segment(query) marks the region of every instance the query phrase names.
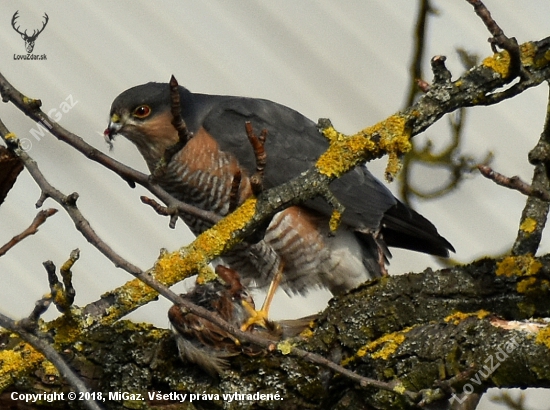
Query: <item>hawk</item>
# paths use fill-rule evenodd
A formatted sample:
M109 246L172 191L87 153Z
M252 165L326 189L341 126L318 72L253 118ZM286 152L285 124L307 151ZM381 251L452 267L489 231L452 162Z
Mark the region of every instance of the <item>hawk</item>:
M390 253L387 247L397 247L444 257L454 250L451 244L441 236L431 222L395 198L391 192L369 172L365 165L361 165L330 184L331 191L345 208L339 227L333 235L329 230L330 206L320 197L300 205L292 206L274 215L261 240L256 243L242 243L223 256L223 264L239 272L246 283L253 282L259 287L266 287L278 272L282 272L281 286L289 293L306 294L311 288L326 287L336 296L371 278L381 275ZM256 171L256 156L245 131L245 123L250 122L255 129L268 132L264 147L267 157L263 185L267 189L284 183L311 167L329 145L315 123L296 111L274 102L262 99L194 93L180 86L179 91L181 115L193 137L171 157L162 176L154 178L164 189L179 200L224 216L231 211L231 196L235 196L234 180L237 174L241 176L235 199L239 204L252 195L250 177ZM104 134L109 142L118 134L134 142L152 174L167 149L178 143L178 133L172 124L170 84L151 82L125 90L112 103L109 125ZM200 234L212 224L183 213L181 217L195 234Z

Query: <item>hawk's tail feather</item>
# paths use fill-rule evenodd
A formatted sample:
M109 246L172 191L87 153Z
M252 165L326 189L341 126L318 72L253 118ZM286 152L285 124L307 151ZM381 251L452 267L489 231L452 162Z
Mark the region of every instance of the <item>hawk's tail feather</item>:
M452 244L439 234L436 228L431 222L421 215L400 202L398 202L386 212L382 220L381 227L381 233L384 241L388 246L407 249L443 257L449 257L449 251L456 252Z

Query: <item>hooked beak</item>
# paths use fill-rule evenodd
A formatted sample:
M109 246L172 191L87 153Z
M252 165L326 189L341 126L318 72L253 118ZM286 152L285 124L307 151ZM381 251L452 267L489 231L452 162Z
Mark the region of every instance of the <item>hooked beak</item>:
M113 114L110 120L107 128L105 129L104 134L105 141L110 145L112 145L111 143L115 136L122 127L122 123L120 122L120 118L117 114Z

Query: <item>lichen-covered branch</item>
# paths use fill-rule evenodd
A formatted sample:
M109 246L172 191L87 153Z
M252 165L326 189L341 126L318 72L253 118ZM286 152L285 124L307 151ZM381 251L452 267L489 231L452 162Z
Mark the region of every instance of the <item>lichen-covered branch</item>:
M550 287L544 285L550 280L550 257L511 256L498 260L486 259L464 266L435 272L428 270L422 273L380 278L366 284L345 296L333 299L317 323L291 344L331 358L363 376L393 383L396 393L371 388L360 388L351 380L333 375L330 371L301 359L276 352L256 357L238 356L232 359L230 369L214 381L197 368L188 366L177 358L177 348L169 332L145 325L122 322L94 330L77 350L72 345L58 346L67 352L71 366L86 375L95 391L111 391L120 390L138 392L177 391L185 394L200 393L194 405L198 408L275 408L280 402L224 402L223 395L237 392L254 392L278 394L283 397L285 408L337 408L346 402L348 408L415 408L413 401L397 392L404 389L418 393L415 400L453 400L453 394L484 391L490 387L550 387L550 327L544 322L537 323L535 319L550 316ZM30 391L43 387L32 387L38 377L29 374L23 383ZM59 382L48 387L53 390L67 388ZM108 408L122 408L122 402L112 402Z
M535 196L529 196L527 200L520 220L518 234L515 242L512 248L512 254L516 255L527 254L535 254L538 249L542 235L543 230L546 225L547 218L550 206L549 202ZM550 168L550 92L549 94L547 108L547 116L545 122L543 131L537 145L533 148L529 154L529 160L534 167L534 173L531 185L534 191L546 192L550 192L550 181L548 173Z

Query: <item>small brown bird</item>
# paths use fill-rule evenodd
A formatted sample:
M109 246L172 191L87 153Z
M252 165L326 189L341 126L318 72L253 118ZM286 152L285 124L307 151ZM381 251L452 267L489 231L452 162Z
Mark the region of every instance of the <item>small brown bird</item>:
M228 366L227 359L238 354L255 355L262 353L262 349L252 345L242 343L234 337L211 322L192 313L184 313L178 305L173 305L168 312L168 316L173 328L181 358L186 361L199 365L204 370L213 376L220 373ZM238 272L219 265L215 268L219 279L201 285L197 284L190 292L181 296L195 304L216 313L223 319L234 326L239 328L246 324L254 314L254 301L242 284ZM284 337L291 337L296 335L305 328L314 317L309 317L303 319L284 321L280 325L272 322L265 322L264 327L248 326L248 331L269 340L277 341Z

